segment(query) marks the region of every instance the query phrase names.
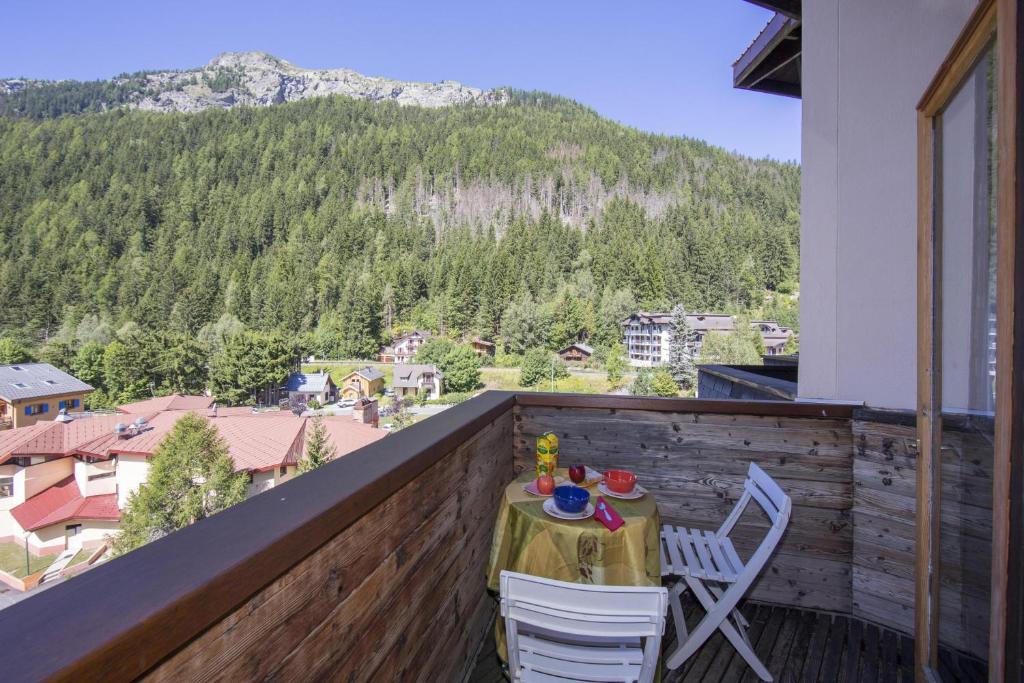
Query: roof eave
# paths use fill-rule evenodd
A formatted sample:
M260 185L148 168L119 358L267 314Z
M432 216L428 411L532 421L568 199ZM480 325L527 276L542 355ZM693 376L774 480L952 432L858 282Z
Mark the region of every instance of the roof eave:
M746 0L750 3L785 15L800 20L802 11L802 0Z
M800 98L801 88L799 66L802 50L801 21L778 12L733 65L733 81L736 88Z

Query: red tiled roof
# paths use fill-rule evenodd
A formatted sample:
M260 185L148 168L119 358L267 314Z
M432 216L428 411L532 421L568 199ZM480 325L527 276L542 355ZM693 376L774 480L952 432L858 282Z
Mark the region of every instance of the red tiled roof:
M0 464L12 457L58 455L68 455L81 446L95 439L113 434L113 426L118 423L130 423L136 417L152 418L153 414L137 416L115 415L87 417L78 417L68 422L46 421L27 427L0 432Z
M282 412L274 416L265 415L260 417L235 415L231 416L212 418L212 422L227 445L237 471L272 469L281 465L295 463L302 451L304 419L287 412Z
M86 497L82 497L73 475L68 477L10 510L11 514L23 529L32 531L62 522L78 519L119 521L121 515L117 505L117 495L113 494Z
M186 411L168 410L160 412L143 414L122 414L98 417L78 418L66 423L48 422L0 432L0 464L10 457L35 455L88 456L105 459L120 454L152 455ZM215 426L227 445L237 471L266 470L285 464L294 464L301 458L305 447L305 430L309 419L282 411L253 413L249 408L220 410L216 418L200 413ZM348 417L327 417L324 421L329 437L340 456L383 437L386 433L368 425L357 423ZM146 421L139 433L119 435L113 431L117 422L130 426L139 416Z
M329 439L335 447L338 456L344 455L383 438L387 433L370 425L356 422L347 417L324 417L323 423Z
M125 413L143 413L165 411L180 411L205 410L214 404L214 397L192 395L172 394L167 396L157 397L119 406L118 411Z

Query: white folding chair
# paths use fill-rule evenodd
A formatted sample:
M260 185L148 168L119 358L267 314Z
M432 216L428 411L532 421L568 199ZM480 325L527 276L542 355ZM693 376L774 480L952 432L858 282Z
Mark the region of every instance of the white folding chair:
M717 629L721 629L727 639L762 680L771 681L772 677L756 655L746 633L749 624L738 609L738 603L761 572L783 535L791 515L791 500L771 477L755 464L751 462L742 496L717 532L664 525L661 534L661 554L662 576L675 575L683 578L668 592L678 638L678 648L665 660L669 669L676 669L698 650ZM752 499L760 506L771 521L771 527L759 546L744 565L728 536ZM688 633L679 597L688 587L707 612L692 632Z
M513 682L565 683L569 681L613 681L627 683L646 683L653 680L657 666L668 603L668 592L665 588L585 585L552 580L503 570L500 577L501 615L505 621L509 671Z

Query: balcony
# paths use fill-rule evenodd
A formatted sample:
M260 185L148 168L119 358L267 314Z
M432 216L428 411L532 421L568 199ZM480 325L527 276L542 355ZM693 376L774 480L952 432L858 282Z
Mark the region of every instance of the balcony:
M773 476L793 499L793 515L785 536L745 605L757 651L778 680L912 680L915 427L902 416L828 404L722 401L488 392L230 509L0 611L0 639L14 656L5 661L4 680L305 680L319 678L354 680L501 680L492 635L496 603L484 586L492 529L502 489L533 463L534 436L548 430L559 432L563 459L633 469L657 499L662 524L716 527L739 496L747 463L754 460ZM992 501L983 497L985 465L962 439L971 462L943 462L944 487L959 506L957 518L944 519L965 550L943 558L957 570L945 572L943 642L951 646L942 659L950 680L983 676L987 633L987 601L974 599L985 558L966 552L990 534L983 521ZM665 674L663 680L738 680L750 674L718 634L682 668ZM748 554L766 523L750 511L736 527L737 550Z

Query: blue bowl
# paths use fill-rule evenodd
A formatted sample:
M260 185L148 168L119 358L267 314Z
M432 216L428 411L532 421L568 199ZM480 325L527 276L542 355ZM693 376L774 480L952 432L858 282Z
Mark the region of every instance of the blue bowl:
M572 485L563 485L555 488L553 494L556 507L561 511L567 513L579 513L584 511L590 499L590 493L583 488Z

